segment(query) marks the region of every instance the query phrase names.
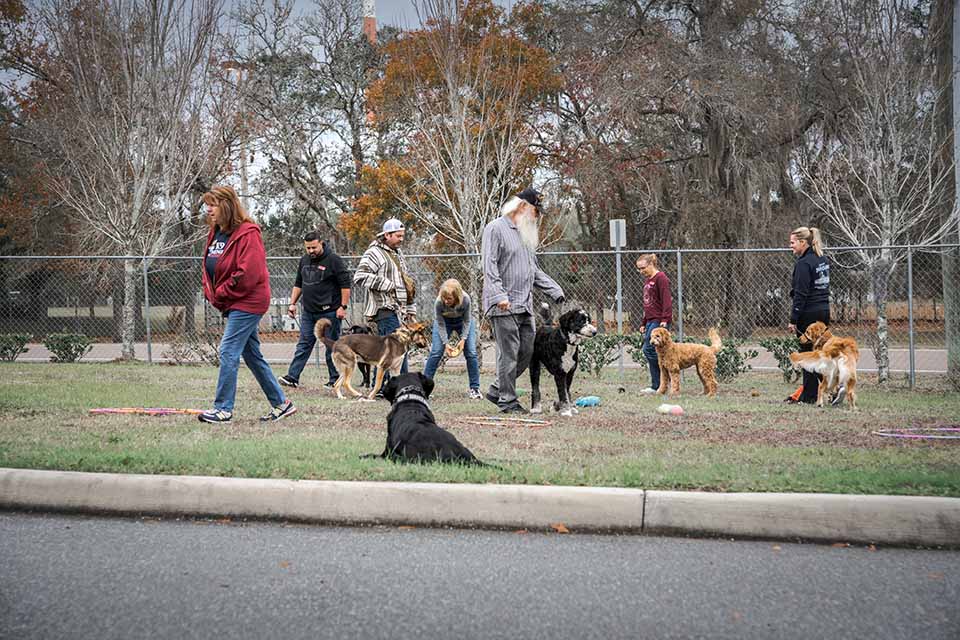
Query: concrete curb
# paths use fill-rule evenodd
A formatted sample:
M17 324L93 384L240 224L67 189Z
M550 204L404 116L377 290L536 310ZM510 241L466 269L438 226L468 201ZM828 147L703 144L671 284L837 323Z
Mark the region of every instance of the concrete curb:
M303 481L184 476L162 476L0 469L0 509L83 512L94 513L245 517L336 524L397 524L512 529L546 529L559 522L572 531L602 531L665 534L697 534L760 538L864 542L899 545L960 546L960 499L943 498L817 494L731 494L608 488L377 482Z

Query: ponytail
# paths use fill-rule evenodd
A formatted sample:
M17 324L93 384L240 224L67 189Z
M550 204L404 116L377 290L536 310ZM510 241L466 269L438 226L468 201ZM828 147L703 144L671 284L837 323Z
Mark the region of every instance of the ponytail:
M817 256L823 256L823 246L820 232L818 228L814 227L798 227L790 233L800 240L806 241L807 243Z

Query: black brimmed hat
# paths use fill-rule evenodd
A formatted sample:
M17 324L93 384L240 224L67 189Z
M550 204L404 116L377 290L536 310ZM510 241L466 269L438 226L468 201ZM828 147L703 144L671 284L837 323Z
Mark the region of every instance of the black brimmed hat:
M519 193L516 197L527 202L535 207L539 211L541 208L541 194L530 186Z

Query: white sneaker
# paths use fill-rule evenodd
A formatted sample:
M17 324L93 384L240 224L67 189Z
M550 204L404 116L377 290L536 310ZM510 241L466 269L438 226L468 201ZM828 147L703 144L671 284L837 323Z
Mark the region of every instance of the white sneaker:
M641 389L640 392L641 394L648 395L657 393L657 390L651 387L646 387L648 388Z

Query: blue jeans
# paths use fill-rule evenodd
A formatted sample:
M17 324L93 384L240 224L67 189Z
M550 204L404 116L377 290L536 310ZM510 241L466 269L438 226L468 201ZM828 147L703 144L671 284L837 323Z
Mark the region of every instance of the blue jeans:
M392 333L402 325L398 316L394 314L380 320L376 320L379 336L386 336ZM405 353L400 373L408 373L408 359ZM371 373L372 383L375 383L377 368L371 367ZM383 383L385 387L390 378L389 370L384 374Z
M646 323L645 328L642 350L649 366L651 378L651 387L655 390L659 388L660 384L660 373L657 353L655 347L650 343L650 339L652 331L660 326L659 320Z
M324 312L315 313L303 310L300 317L300 333L294 357L289 366L287 377L298 383L300 376L317 342L315 331L315 325L321 318L328 318L331 322L331 326L326 336L335 341L340 337L341 320L335 316L338 309L334 308ZM327 365L330 382L335 382L339 376L336 368L333 363L331 349L326 349L325 359Z
M463 353L466 361L470 389L479 389L480 375L476 341L476 322L471 322L469 334L467 335ZM434 377L445 347L442 342L438 324L441 318L435 318L433 329L433 334L431 351L424 368L424 375L430 378ZM443 318L448 336L455 331L462 336L463 320L450 320Z
M262 315L235 310L229 312L226 324L219 348L220 366L214 405L215 409L232 413L235 401L239 364L241 355L268 399L271 407L277 407L285 404L286 398L272 370L261 353L258 332L258 325Z

